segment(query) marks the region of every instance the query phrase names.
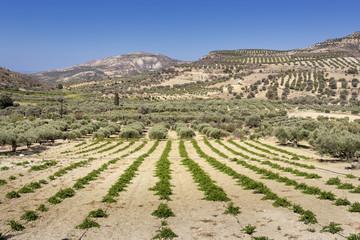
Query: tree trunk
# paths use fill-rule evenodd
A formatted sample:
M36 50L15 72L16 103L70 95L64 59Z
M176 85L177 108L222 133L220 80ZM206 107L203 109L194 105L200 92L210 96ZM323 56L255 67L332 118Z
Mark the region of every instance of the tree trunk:
M16 152L17 145L16 144L12 144L12 152Z

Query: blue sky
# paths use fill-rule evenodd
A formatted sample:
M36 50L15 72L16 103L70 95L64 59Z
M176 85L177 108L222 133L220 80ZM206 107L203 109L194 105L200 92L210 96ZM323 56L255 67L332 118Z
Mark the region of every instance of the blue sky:
M317 0L286 1L282 0L267 1L261 0L244 1L240 0L205 1L201 0L162 1L158 0L147 1L77 0L0 0L1 11L0 16L1 27L0 36L0 66L16 71L40 71L66 67L97 59L139 51L159 53L175 58L189 61L198 59L212 50L251 48L276 49L281 50L306 47L330 38L341 37L360 30L360 0L331 1Z

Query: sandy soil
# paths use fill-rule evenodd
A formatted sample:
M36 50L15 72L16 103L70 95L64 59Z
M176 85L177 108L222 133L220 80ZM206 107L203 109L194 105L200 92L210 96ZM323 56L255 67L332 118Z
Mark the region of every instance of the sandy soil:
M138 172L125 192L121 192L116 203L106 204L101 202L102 198L125 170L136 158L149 150L155 141L150 141L143 149L117 162L101 173L96 181L92 181L83 189L77 190L75 196L64 200L59 205L50 205L46 200L62 188L72 187L75 181L110 160L134 149L142 143L138 142L126 150L114 155L108 154L128 144L128 141L110 151L98 153L99 149L85 157L81 154L73 154L80 148L73 147L80 142L66 143L55 146L50 146L39 156L26 156L20 159L32 159L40 162L44 156L50 159L59 159L59 165L41 171L28 173L24 166L12 166L10 170L0 172L4 176L14 175L22 171L25 175L0 187L0 231L13 239L151 239L155 234L162 221L151 214L163 200L149 190L158 180L154 175L155 165L166 146L166 141L161 141L157 149L144 160ZM251 239L240 229L249 224L257 226L254 236L266 236L276 239L332 239L340 236L327 233L320 233L322 226L327 225L332 221L343 224L344 235L360 231L360 222L359 213L349 213L346 207L335 207L331 201L319 200L316 196L304 194L290 186L267 179L262 179L261 175L217 155L202 141L202 136L197 135L198 144L207 154L226 164L235 170L265 184L276 194L304 207L304 209L313 211L317 216L320 224L306 225L298 221L299 216L289 209L272 207L272 201L261 201L262 196L243 189L235 180L211 167L204 159L200 158L189 141L185 141L186 148L191 159L198 163L209 176L224 190L235 206L241 206L241 214L236 217L223 214L228 203L207 201L203 199L205 193L199 190L186 166L182 165L178 147L179 141L174 131L169 131L169 138L174 139L169 156L171 162L172 176L171 182L173 194L168 204L177 216L167 219L168 225L181 239ZM312 160L300 160L300 162L314 165L316 169L310 170L280 162L273 161L283 166L321 175L321 179L307 179L283 172L249 160L250 164L266 168L283 176L318 187L326 191L331 191L338 197L347 197L351 202L360 201L360 196L324 183L331 177L338 177L344 182L360 185L358 179L347 179L344 174L351 173L360 178L360 173L344 169L345 163L325 163ZM24 194L18 199L6 199L5 194L12 189L16 191L26 184L41 179L45 179L56 171L72 163L90 157L97 158L88 165L72 170L32 193ZM102 208L109 214L109 218L96 220L102 227L85 230L75 229L75 226L81 223L90 211ZM27 210L35 210L42 202L49 208L48 212L40 213L40 219L33 222L26 222L19 217ZM21 232L11 231L6 221L14 218L27 228ZM321 158L311 151L306 149L285 148L299 154ZM212 140L214 146L230 157L237 157ZM7 165L17 157L0 159L1 164ZM266 143L282 148L272 139L265 139ZM235 141L252 151L262 153L236 140ZM224 140L223 143L237 151L243 152ZM316 228L316 233L307 232L307 228ZM107 148L117 143L114 142L102 148ZM67 154L59 154L64 151L73 151ZM272 155L267 154L271 160ZM260 145L251 141L255 145Z

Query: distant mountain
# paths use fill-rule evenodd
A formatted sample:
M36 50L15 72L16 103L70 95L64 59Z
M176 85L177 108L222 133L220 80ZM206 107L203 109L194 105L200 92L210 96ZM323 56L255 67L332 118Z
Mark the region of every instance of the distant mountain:
M113 77L132 76L143 72L165 68L166 68L183 62L160 54L155 54L143 52L136 52L134 53L125 54L118 56L110 57L103 59L96 60L67 68L35 73L29 75L42 81L52 83L58 82L81 81L87 81L107 77Z
M40 88L49 88L52 86L50 85L42 82L30 76L16 72L0 67L0 89L9 89L13 90L22 89L27 89L25 90Z
M300 50L306 50L322 52L344 52L349 56L360 56L360 31L351 34L347 36L340 38L338 38L330 39L320 43L318 43L310 47L304 48Z

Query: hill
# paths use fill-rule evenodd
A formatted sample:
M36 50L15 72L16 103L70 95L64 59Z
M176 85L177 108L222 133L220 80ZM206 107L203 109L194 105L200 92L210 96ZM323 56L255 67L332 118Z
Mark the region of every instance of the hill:
M16 72L0 67L0 89L9 89L13 90L24 89L28 90L32 89L36 89L50 88L51 86L52 85L46 84L30 76Z
M29 75L44 82L53 83L58 82L85 81L89 81L97 79L105 78L129 76L133 76L140 73L169 67L183 62L160 54L155 54L143 52L137 52L97 60L66 68L53 70L31 74Z

